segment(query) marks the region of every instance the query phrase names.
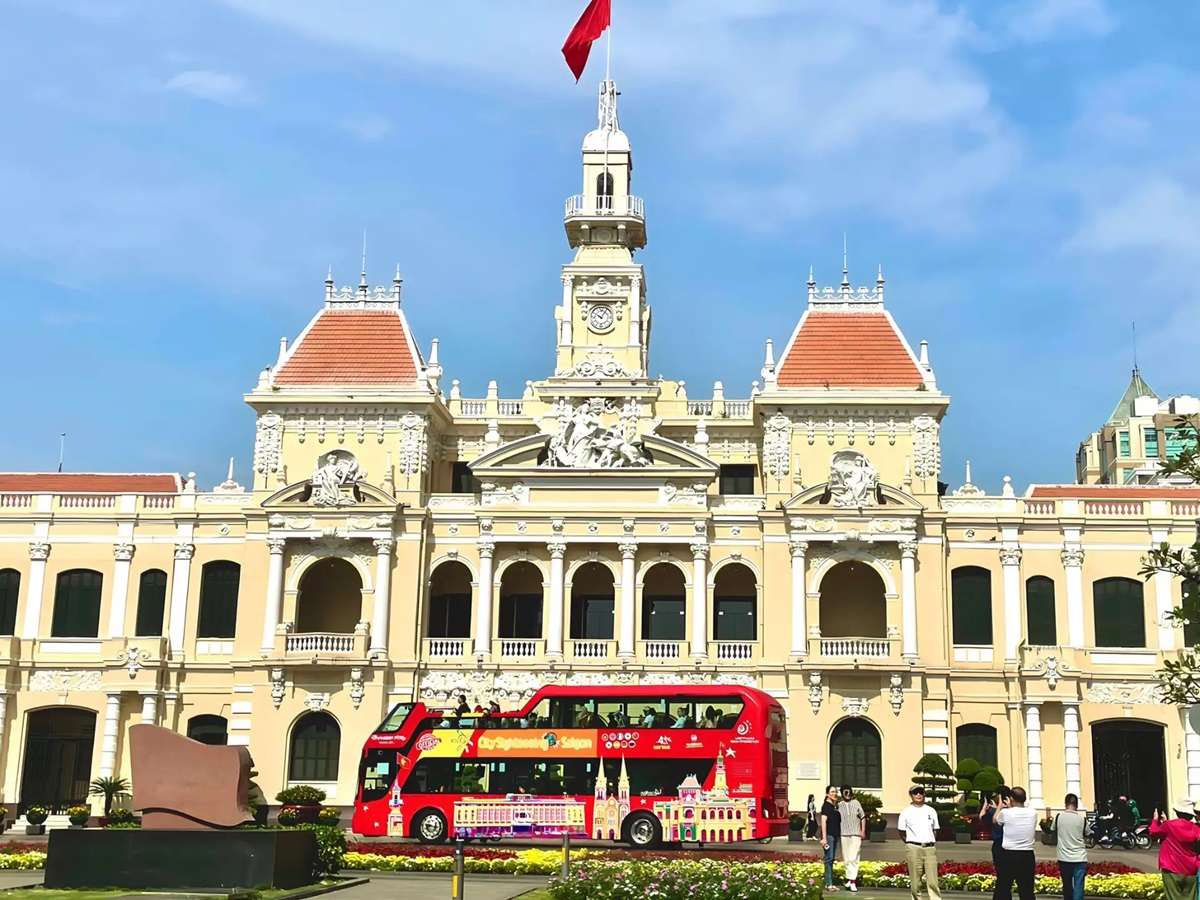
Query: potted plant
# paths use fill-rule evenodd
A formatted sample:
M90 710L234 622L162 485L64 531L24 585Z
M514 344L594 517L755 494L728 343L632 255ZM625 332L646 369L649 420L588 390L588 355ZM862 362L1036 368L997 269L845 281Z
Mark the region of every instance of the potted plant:
M884 842L886 839L886 818L877 812L868 817L868 837L870 842Z
M340 823L341 814L339 810L333 807L321 807L317 814L317 824L324 826L330 826L337 827Z
M938 813L939 823L938 840L949 840L953 825L954 801L958 793L956 778L946 759L934 752L922 756L913 767L913 783L924 788L927 803Z
M277 821L280 826L289 827L299 825L300 819L297 807L286 806L282 807L277 817Z
M26 825L25 831L27 835L41 835L45 833L45 822L49 815L49 809L43 806L35 805L26 809L25 813Z
M89 796L104 796L103 816L107 819L112 810L113 804L117 796L129 793L130 787L129 781L122 777L105 776L96 778L90 783Z
M1054 846L1057 842L1057 836L1056 832L1052 830L1053 826L1053 819L1047 816L1039 821L1039 825L1041 832L1041 837L1043 845Z
M806 824L806 814L799 812L789 812L788 842L802 842L804 839L804 832Z
M309 785L296 785L284 789L276 795L276 800L283 806L279 818L282 825L285 811L292 810L296 816L295 822L304 824L316 822L321 805L327 795L324 791Z
M120 807L116 807L111 810L109 814L102 823L103 827L111 829L122 829L135 828L139 827L132 810Z
M973 823L971 819L965 816L960 815L954 817L952 823L955 843L967 844L971 842L972 836Z
M91 816L91 811L89 806L78 805L69 807L66 812L71 828L81 829L85 827Z

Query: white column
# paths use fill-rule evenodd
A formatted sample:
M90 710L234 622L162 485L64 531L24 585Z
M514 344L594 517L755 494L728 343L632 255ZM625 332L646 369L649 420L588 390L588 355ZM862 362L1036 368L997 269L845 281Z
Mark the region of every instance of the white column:
M1007 546L1000 549L1000 558L1002 567L1005 649L1005 660L1017 661L1022 632L1020 566L1022 551L1016 546Z
M479 566L476 617L475 650L476 657L488 657L491 647L493 578L493 558L495 546L494 540L487 538L478 540Z
M0 689L0 758L4 758L6 725L8 696L7 690ZM7 791L1 796L8 796Z
M550 541L547 546L550 557L550 573L547 642L547 652L549 656L558 657L563 655L564 589L564 558L567 544L563 541Z
M369 656L382 658L387 656L390 615L390 592L392 569L392 554L395 543L394 538L375 539L376 557L374 603L370 639Z
M1082 549L1077 545L1068 545L1061 553L1061 560L1065 570L1066 580L1067 630L1067 645L1073 648L1084 648L1084 603L1082 569L1084 555Z
M1040 809L1044 806L1043 793L1043 774L1042 769L1040 703L1025 703L1024 708L1028 763L1028 806L1035 809Z
M1157 570L1153 577L1155 591L1159 645L1160 650L1173 650L1177 648L1176 625L1167 616L1175 606L1172 596L1172 576L1170 572L1163 570Z
M1181 710L1184 733L1184 745L1189 798L1200 797L1200 734L1197 730L1195 718L1197 711L1195 706L1183 706Z
M111 692L107 695L102 742L100 765L100 777L111 777L115 772L121 696L120 692Z
M808 542L792 539L789 544L791 553L791 656L795 659L805 658L807 652L807 635L806 554L808 547Z
M284 555L287 539L269 537L266 542L269 553L269 559L261 651L264 656L270 655L274 649L277 627L280 623L284 583Z
M915 660L918 656L917 606L915 572L916 556L918 545L914 540L899 543L901 558L901 591L902 621L901 626L902 654L906 659Z
M28 546L30 562L24 621L21 637L25 639L36 639L39 635L41 613L43 602L46 562L50 549L50 544L40 541L33 541Z
M638 544L634 541L625 541L617 545L622 557L620 597L618 657L634 657L635 639L635 558Z
M110 614L108 628L108 638L122 638L126 633L125 623L129 589L131 562L135 546L131 543L118 543L113 546L114 560L114 569L111 583Z
M697 542L690 545L693 558L693 583L691 621L691 655L696 658L707 658L708 606L707 565L709 544Z
M1063 702L1066 791L1080 796L1081 790L1081 764L1079 744L1080 722L1078 702Z
M180 543L175 545L169 623L168 629L170 652L179 653L183 651L187 620L190 568L195 549L192 543Z
M156 724L157 717L158 695L156 691L141 692L142 702L141 723L153 725Z

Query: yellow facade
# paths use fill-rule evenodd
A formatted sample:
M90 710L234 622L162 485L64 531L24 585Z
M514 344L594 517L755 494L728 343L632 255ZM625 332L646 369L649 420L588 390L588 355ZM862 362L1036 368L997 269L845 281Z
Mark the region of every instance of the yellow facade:
M943 496L938 430L949 405L925 356L898 339L918 378L913 385L797 386L786 383L795 337L776 363L771 349L749 398L689 397L685 384L649 376L650 313L644 275L633 254L646 242L645 210L631 189L632 155L616 121L615 91L602 87L600 127L584 140L584 190L567 201L564 226L575 257L562 268L555 370L514 397L463 398L432 353L420 354L403 318L399 286L327 290L323 310L244 398L258 416L252 479L202 491L192 479L169 491L7 488L0 475L0 569L15 571L13 634L0 638L3 799L8 805L78 799L89 777L128 773L128 726L145 721L250 746L267 797L291 783L318 783L338 806L353 803L362 741L397 701L519 705L543 684L747 684L776 695L787 708L792 808L841 778L883 794L885 811L900 809L918 756L993 752L1009 783L1026 785L1036 805L1057 805L1069 789L1093 804L1097 790L1149 791L1143 810L1176 795L1200 796L1200 740L1187 714L1158 702L1153 672L1182 645L1182 632L1161 622L1181 592L1168 575L1140 581L1140 558L1156 543L1191 545L1200 508L1190 491L1160 487L1132 497L1035 490L990 496L968 484ZM370 312L391 316L410 345L412 376L289 377L327 325ZM870 288L809 289L809 310L884 317L882 277ZM166 573L161 629L137 637L143 572ZM59 576L82 569L99 575L98 617L87 590ZM1128 748L1150 753L1154 780L1119 766ZM217 575L236 572L235 616Z

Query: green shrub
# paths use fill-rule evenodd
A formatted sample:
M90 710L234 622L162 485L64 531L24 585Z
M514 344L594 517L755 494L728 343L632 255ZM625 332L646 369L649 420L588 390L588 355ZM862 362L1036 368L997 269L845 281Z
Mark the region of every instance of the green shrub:
M958 794L956 776L946 760L941 755L930 753L922 756L914 766L914 783L924 788L927 801L937 813L941 827L949 827L952 823L952 812L954 808L954 800Z
M276 796L276 800L281 803L286 804L309 805L322 803L326 798L326 793L318 788L308 785L297 785L281 790Z
M317 814L317 824L325 826L337 826L340 821L340 811L331 807L323 807Z
M981 807L981 803L979 799L973 797L964 802L963 807L964 814L975 815L979 813Z
M106 825L123 825L134 822L135 817L132 810L118 807L111 810L107 817Z
M79 805L80 806L73 806L67 809L66 813L71 824L76 825L81 825L86 824L91 815L91 807Z
M733 863L709 859L693 859L638 861L613 861L586 859L573 867L572 875L566 880L552 879L549 886L550 895L556 900L640 900L649 896L659 900L725 900L729 898L752 898L756 900L820 900L822 884L814 877L815 867L785 866L762 863Z
M308 830L313 832L316 838L317 847L315 875L336 874L341 868L343 857L347 850L347 844L344 832L339 828L318 824L306 824L299 827L303 830Z
M49 809L43 806L37 805L28 807L25 814L26 821L32 825L40 825L44 823L49 816Z

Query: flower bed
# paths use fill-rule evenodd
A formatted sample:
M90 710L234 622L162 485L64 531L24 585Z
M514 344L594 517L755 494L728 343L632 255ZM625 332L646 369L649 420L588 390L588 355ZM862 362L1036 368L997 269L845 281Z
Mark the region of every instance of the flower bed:
M939 879L954 876L994 876L995 870L990 862L967 862L945 861L938 864ZM1122 863L1108 862L1095 862L1088 865L1088 876L1138 874L1140 870ZM1035 875L1056 878L1060 875L1057 862L1043 861L1036 864ZM880 874L886 877L907 876L907 863L894 863L885 865Z
M478 850L473 854L466 854L463 862L467 873L489 873L547 875L559 873L561 865L561 853L557 850L526 849L518 851ZM431 848L419 848L425 852L421 855L394 854L388 855L369 853L347 852L342 859L343 869L400 872L451 872L454 866L453 852L428 852ZM585 859L588 851L582 850L571 853L573 859Z
M44 868L46 856L46 852L39 850L30 850L22 852L0 852L0 870L32 870Z
M733 863L714 860L685 859L642 861L618 861L598 859L582 862L567 880L553 879L548 889L555 900L731 900L817 900L822 894L821 881L814 876L815 864L785 865L774 863Z

